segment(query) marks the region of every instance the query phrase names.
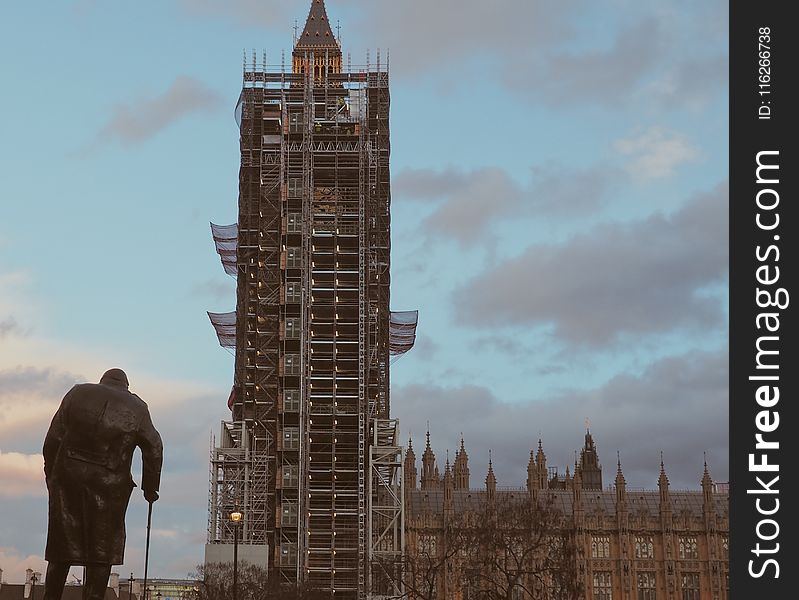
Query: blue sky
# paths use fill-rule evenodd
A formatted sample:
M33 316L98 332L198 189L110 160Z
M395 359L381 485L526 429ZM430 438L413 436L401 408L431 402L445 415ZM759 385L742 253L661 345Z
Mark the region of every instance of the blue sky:
M392 366L392 411L420 448L428 421L439 460L465 436L474 485L482 485L490 447L500 485L522 485L528 453L541 436L550 463L565 468L581 443L588 417L609 482L617 449L632 487L654 487L661 449L674 487L698 488L704 451L715 479L727 480L727 144L727 4L722 2L608 0L604 3L506 0L487 3L452 1L327 0L327 8L355 65L390 50L392 150L392 308L420 310L418 346ZM235 292L213 249L207 222L231 223L236 217L238 142L233 110L240 89L242 49L266 50L269 63L279 64L281 49L290 54L294 20L304 23L308 0L188 0L118 4L81 0L51 4L17 3L0 22L3 75L0 184L0 557L7 581L19 581L26 566L41 568L46 526L46 500L39 454L44 433L61 397L75 381L94 381L110 366L127 370L133 388L147 401L168 446L162 498L156 506L152 575L183 577L202 557L206 520L209 437L225 416L233 357L218 346L204 312L232 310ZM135 497L128 516L128 549L122 573L142 572L144 501Z

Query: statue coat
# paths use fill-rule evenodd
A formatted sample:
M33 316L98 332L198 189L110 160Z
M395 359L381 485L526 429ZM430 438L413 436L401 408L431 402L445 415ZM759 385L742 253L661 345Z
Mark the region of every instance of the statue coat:
M49 561L80 565L95 564L122 564L124 560L125 530L125 515L131 493L135 486L131 473L131 464L135 448L140 446L142 455L142 490L158 492L162 462L162 442L159 434L153 425L146 403L127 389L127 385L112 381L108 383L75 385L65 396L50 425L43 447L45 476L49 495L49 520L45 558Z

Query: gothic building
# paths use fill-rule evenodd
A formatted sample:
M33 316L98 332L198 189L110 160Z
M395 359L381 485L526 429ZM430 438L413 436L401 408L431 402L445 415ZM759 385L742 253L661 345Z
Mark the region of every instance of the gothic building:
M428 435L422 459L422 476L417 480L416 458L411 441L405 454L404 465L406 550L410 564L428 557L441 557L441 575L435 578L433 598L458 600L477 596L470 591L462 564L468 549L446 554L449 527L464 514L484 515L484 508L498 504L546 500L558 516L557 527L573 541L573 575L578 585L577 597L593 600L725 600L728 596L729 505L726 484L714 484L706 463L699 491L672 490L662 460L655 490L628 490L619 459L613 484L604 489L597 448L590 432L586 432L584 445L573 468L560 477L555 469L548 466L542 443L531 453L524 488L499 488L490 459L484 487L471 487L467 453L462 439L451 468L447 460L444 475L440 477ZM508 597L521 600L530 597L528 582L521 581ZM416 598L430 598L420 591Z

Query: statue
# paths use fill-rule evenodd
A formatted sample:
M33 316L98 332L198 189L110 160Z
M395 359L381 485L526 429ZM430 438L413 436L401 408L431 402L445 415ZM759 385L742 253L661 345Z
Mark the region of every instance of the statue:
M143 468L141 485L145 499L151 504L157 500L162 462L162 441L154 427L146 403L128 390L128 378L122 369L111 369L102 376L99 384L77 384L66 394L50 425L43 447L45 477L49 495L48 533L45 557L48 563L43 600L60 600L70 566L81 565L87 567L82 600L100 600L104 598L111 566L124 563L125 516L130 496L135 486L131 473L132 456L136 447L141 448Z

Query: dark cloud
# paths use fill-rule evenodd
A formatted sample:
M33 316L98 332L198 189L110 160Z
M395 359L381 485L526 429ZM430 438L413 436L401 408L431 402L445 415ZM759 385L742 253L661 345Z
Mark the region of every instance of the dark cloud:
M0 321L0 339L12 336L26 335L27 331L22 328L14 317L6 317Z
M522 255L496 265L456 291L456 320L480 327L523 324L552 326L560 339L571 344L597 346L616 341L623 334L642 334L664 332L683 327L714 328L723 326L722 309L718 299L701 294L706 286L724 281L728 268L728 185L724 183L708 193L698 195L672 216L654 215L642 221L601 225L562 244L541 244L530 246Z
M52 395L60 399L73 385L83 380L81 376L54 370L50 368L38 368L30 366L18 367L0 370L0 401L4 397L25 392L38 395Z
M213 110L222 105L222 97L203 83L189 76L179 76L172 83L167 91L157 96L141 98L134 103L120 105L115 108L111 117L98 134L97 143L115 141L124 145L132 145L144 142L189 114Z
M488 388L470 385L448 388L433 384L415 384L392 389L392 410L401 420L403 444L411 431L418 459L423 449L425 431L429 421L433 446L442 469L445 450L449 447L451 459L463 432L469 454L472 486L483 486L488 452L491 448L500 485L523 485L530 451L541 436L549 464L563 470L574 461L574 451L583 445L584 421L588 417L604 470L604 483L611 483L615 471L616 449L620 452L627 483L633 487L655 488L661 449L673 487L698 489L702 471L703 452L707 452L709 465L716 480L726 481L728 477L728 377L726 353L692 353L658 360L638 375L619 374L597 389L567 392L537 401L515 404L504 403Z
M349 41L348 35L355 38L355 43L374 48L378 47L395 49L391 64L392 72L403 76L447 64L453 68L472 63L468 59L489 54L507 58L525 52L536 52L570 36L569 18L590 4L582 0L566 3L554 3L541 0L498 0L465 4L462 0L437 0L433 2L422 0L374 0L369 2L328 3L328 10L332 19L336 19L336 4L351 4L355 5L354 20L347 21L344 29L345 47Z
M724 93L727 88L729 67L728 56L716 55L699 57L693 59L680 62L673 68L668 70L656 81L649 88L659 109L668 109L678 104L684 104L694 108L701 108L709 102L715 94Z
M620 170L606 165L597 165L585 168L568 168L560 164L534 165L530 171L530 181L521 185L504 169L497 167L481 167L470 170L461 170L450 167L441 170L429 169L404 169L393 180L395 198L431 202L436 209L423 220L422 228L432 238L448 237L466 245L471 244L489 230L492 224L503 219L516 219L533 216L539 219L554 219L595 214L604 204L610 192L625 177Z
M611 46L607 48L593 48L577 52L559 53L547 56L532 54L526 63L505 65L503 80L509 88L533 95L558 106L589 102L609 105L626 104L631 92L652 69L662 52L660 31L656 20L648 18L620 31Z

